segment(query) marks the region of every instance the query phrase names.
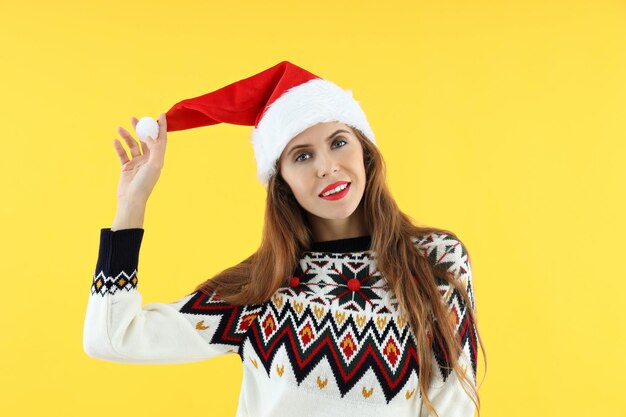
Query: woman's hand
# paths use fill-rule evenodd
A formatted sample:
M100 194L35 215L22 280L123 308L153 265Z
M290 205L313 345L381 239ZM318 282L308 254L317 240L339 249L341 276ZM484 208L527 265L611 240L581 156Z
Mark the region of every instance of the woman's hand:
M167 140L167 125L166 116L163 112L159 117L159 134L156 140L148 137L146 143L138 141L130 135L128 131L119 126L118 133L123 137L130 150L132 159L129 158L121 143L118 139L114 139L114 146L121 164L121 171L117 193L118 202L146 203L160 175L163 166ZM132 117L131 122L135 130L138 122L138 118ZM140 144L143 153L140 152Z

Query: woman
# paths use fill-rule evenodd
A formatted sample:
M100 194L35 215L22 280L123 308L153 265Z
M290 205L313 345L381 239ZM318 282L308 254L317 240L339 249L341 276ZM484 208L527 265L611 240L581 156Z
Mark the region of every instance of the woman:
M469 256L462 242L449 230L417 226L397 206L386 185L385 166L366 118L350 93L284 60L272 68L203 96L182 101L160 117L158 139L141 142L142 155L133 136L119 128L131 152L131 160L117 140L113 142L123 167L118 190L118 210L112 228L101 230L100 250L84 325L84 350L92 357L125 363L176 363L198 361L229 353L238 353L245 368L237 416L290 416L302 413L324 416L472 416L480 404L476 386L478 334ZM138 287L137 266L146 203L163 167L168 132L220 123L254 125L253 138L258 177L268 190L262 243L257 251L240 263L199 284L193 292L173 303L152 303L142 307Z

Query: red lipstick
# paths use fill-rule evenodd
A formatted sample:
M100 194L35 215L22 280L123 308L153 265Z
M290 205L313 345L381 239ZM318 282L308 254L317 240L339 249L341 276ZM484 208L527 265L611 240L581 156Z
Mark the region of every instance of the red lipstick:
M350 188L351 183L346 181L338 181L326 187L319 195L322 198L329 200L337 200L344 197L348 192ZM348 185L344 189L339 192L327 196L323 196L322 194L339 186L344 184Z

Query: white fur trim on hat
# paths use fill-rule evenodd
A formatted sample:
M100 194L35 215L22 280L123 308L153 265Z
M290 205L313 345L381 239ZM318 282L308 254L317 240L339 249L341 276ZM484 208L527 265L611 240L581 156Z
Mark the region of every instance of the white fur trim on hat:
M319 78L315 78L287 90L267 108L256 128L252 129L252 143L257 164L257 177L266 187L271 176L275 174L275 163L290 140L309 127L322 122L340 122L359 129L372 143L376 144L373 132L363 111L350 90L344 90L330 81Z

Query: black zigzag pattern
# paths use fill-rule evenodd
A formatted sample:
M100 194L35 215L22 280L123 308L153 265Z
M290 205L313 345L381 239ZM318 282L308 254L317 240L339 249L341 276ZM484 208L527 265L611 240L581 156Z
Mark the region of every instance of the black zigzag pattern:
M243 353L241 350L242 342L245 338L250 326L255 320L257 316L262 309L263 305L259 304L252 304L244 306L234 305L227 303L218 296L214 290L211 294L206 294L200 291L195 291L193 295L179 310L182 313L203 316L215 316L220 317L219 324L212 337L209 343L216 343L234 346L238 348L239 355L243 360Z
M272 362L280 346L284 345L289 356L298 384L299 385L325 356L330 364L342 397L355 386L369 368L374 372L383 390L387 402L391 401L402 389L410 377L412 370L419 371L419 367L415 342L407 324L400 330L390 314L382 332L373 320L367 319L360 327L351 314L346 313L345 319L340 325L331 313L320 314L319 321L311 307L315 304L308 304L299 315L289 301L284 299L285 303L282 309L278 309L274 303L268 304L268 309L262 313L252 326L249 336L253 346L269 377ZM303 339L302 334L312 332L310 339ZM355 345L353 352L348 348Z

